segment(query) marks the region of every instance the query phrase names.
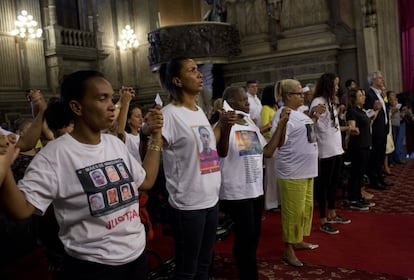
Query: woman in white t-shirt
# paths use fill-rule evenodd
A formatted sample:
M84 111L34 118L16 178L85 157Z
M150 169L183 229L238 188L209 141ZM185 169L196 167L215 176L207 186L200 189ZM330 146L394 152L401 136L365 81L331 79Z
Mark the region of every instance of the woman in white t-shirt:
M338 234L340 231L331 224L336 223L346 224L352 222L348 219L340 216L336 213L336 188L338 184L343 161L341 156L344 152L342 144L342 138L340 129L340 125L337 112L334 101L339 88L339 77L333 73L325 73L319 79L316 86L314 98L311 103L310 108L311 115L316 106L326 106L326 111L318 119L315 125L315 132L317 140L319 153L319 169L318 176L315 180L315 190L319 209L320 221L320 230L329 234Z
M43 214L52 202L59 227L59 235L66 253L63 263L63 279L147 279L147 266L145 254L145 229L139 218L138 192L133 186L138 185L144 190L152 187L158 173L161 147L162 143L161 133L163 118L159 109L152 109L148 121L152 138L143 165L139 164L120 140L113 136L100 132L111 126L115 119L115 106L112 101L113 95L112 86L101 73L94 71L79 71L67 76L61 87L61 100L65 107L63 114L69 114L74 120L74 130L52 141L39 152L30 164L23 179L16 185L9 167L15 149L8 148L6 156L0 156L0 197L8 197L7 201L2 201L2 207L6 208L13 217L20 219L27 217L36 212ZM4 138L0 138L0 151L13 146ZM122 197L122 191L125 187L129 189L130 197ZM108 169L120 175L109 177Z
M129 103L125 105L128 108L124 124L122 120L121 121L122 107L120 113L119 126L124 125L124 131L120 126L120 131L122 134L121 138L125 143L130 153L135 157L138 162L142 163L141 156L141 138L140 131L143 124L143 119L142 112L138 104Z
M183 57L170 59L168 64L162 66L160 70L161 85L170 93L170 103L163 108L164 123L162 136L164 141L163 152L163 163L166 180L166 187L169 194L170 218L174 239L176 268L175 273L175 279L208 279L208 271L212 260L213 248L216 238L216 231L218 220L218 205L219 191L221 179L218 150L216 145L228 145L228 135L231 127L222 122L226 118L220 117L222 121L215 127L214 132L205 114L197 104L197 99L203 87L203 78L195 62L191 59Z
M135 158L139 163L142 163L140 149L140 130L142 126L143 122L142 112L138 104L130 103L135 95L135 91L130 87L126 87L124 86L119 90L120 98L116 105L119 109L119 112L117 128L117 134L120 139L124 142L128 149L128 150Z
M296 256L294 250L297 249L316 249L318 245L304 242L303 237L310 235L312 223L313 207L313 179L317 176L318 164L317 160L318 150L317 144L314 135L314 122L311 118L296 110L304 103L304 97L301 85L299 81L291 79L287 79L276 82L275 90L276 100L283 100L284 106L277 111L272 121L272 133L279 134L276 155L276 175L281 197L281 208L283 240L285 243L285 248L283 258L288 264L299 267L304 265ZM319 112L323 112L323 107L315 114L314 118L318 118Z
M141 140L140 139L140 129L142 125L143 121L142 113L140 108L136 105L129 108L128 115L125 138L125 143L127 147L131 154L136 158L138 162L142 162L141 158L140 149Z

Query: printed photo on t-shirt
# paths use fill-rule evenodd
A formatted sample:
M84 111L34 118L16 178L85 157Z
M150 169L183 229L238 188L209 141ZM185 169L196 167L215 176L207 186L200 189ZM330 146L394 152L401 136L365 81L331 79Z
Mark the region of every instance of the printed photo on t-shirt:
M132 197L130 189L128 184L126 184L121 186L121 192L122 200L124 201L130 199Z
M119 181L120 179L118 174L114 166L112 165L108 166L106 166L105 169L106 172L110 181L113 182Z
M210 126L197 126L192 128L198 143L199 151L200 168L201 174L207 174L220 171L219 158L215 145L215 141L211 140L213 136L214 138L214 134Z
M263 154L262 148L262 145L260 144L258 136L256 132L254 131L243 130L241 131L236 131L235 134L236 144L237 142L237 147L240 156L253 155Z
M137 183L135 182L131 182L131 187L132 185L134 195L137 196L139 195L138 189L139 187Z
M124 165L121 163L119 163L116 165L122 177L122 178L126 179L124 178L129 178L128 172L125 169Z
M107 195L107 199L110 206L111 205L118 203L119 199L118 201L118 196L117 189L115 188L111 188L113 189L110 189L106 191Z
M307 139L309 143L315 143L316 141L316 136L314 130L314 125L312 124L305 124L307 132Z
M92 171L89 174L92 179L93 182L96 187L99 187L107 184L107 181L105 176L102 170L100 169L96 169Z
M103 193L96 193L89 196L89 201L92 212L93 211L99 210L104 208L105 207L104 200L102 194Z

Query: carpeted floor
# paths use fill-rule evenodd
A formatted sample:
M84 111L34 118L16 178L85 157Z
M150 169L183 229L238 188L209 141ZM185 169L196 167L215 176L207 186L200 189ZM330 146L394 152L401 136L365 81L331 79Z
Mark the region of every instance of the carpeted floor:
M373 200L377 205L367 212L353 211L346 208L337 210L340 214L351 219L351 224L338 226L340 234L331 236L318 230L318 212L315 211L312 234L305 240L310 242L319 244L321 248L311 251L301 251L296 254L306 265L301 268L294 268L284 263L281 259L283 245L281 237L280 212L264 212L263 229L258 251L260 279L410 279L414 279L414 171L414 160L410 160L407 164L395 166L392 171L397 175L386 179L395 183L395 187L385 191L368 190L376 195ZM215 280L237 279L236 268L231 254L232 236L216 243L215 274Z
M320 248L310 251L297 251L297 257L305 263L305 267L297 268L291 267L281 260L283 246L281 234L280 212L265 211L261 237L258 252L258 260L260 279L272 280L281 279L293 280L322 279L350 279L399 280L414 280L414 160L410 160L406 164L393 166L392 172L397 176L391 176L386 179L395 183L394 187L385 191L368 190L375 195L372 201L377 204L369 212L354 211L342 206L340 201L338 213L351 219L352 223L345 225L338 225L341 234L335 235L329 235L319 231L318 213L315 209L312 233L305 241L319 244ZM237 279L236 267L232 255L232 234L227 239L216 243L214 264L215 280L228 280ZM148 249L153 251L149 255L150 262L156 267L166 259L170 258L173 254L171 237L162 237L158 228L156 238L150 242ZM153 279L171 279L154 277Z
M331 266L310 264L306 264L306 266L299 269L294 268L284 263L269 259L264 259L259 257L258 261L259 269L260 279L277 280L317 280L315 279L324 280L338 279L349 280L407 280L411 278L383 273L343 268ZM236 269L234 261L231 255L224 254L220 254L215 257L215 280L236 280Z

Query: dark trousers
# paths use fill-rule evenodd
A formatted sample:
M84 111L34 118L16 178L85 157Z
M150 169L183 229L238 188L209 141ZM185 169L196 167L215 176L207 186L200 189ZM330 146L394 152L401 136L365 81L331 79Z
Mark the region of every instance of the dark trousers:
M145 252L135 260L129 263L123 265L115 266L102 264L78 259L70 256L66 255L63 262L63 269L62 276L63 280L86 280L97 279L102 280L125 279L148 279L148 266Z
M229 213L234 223L233 228L234 228L234 232L233 255L237 263L238 275L238 279L243 280L258 280L258 272L256 255L261 231L261 221L263 206L263 196L257 197L257 198L238 200L223 200L222 204L226 212Z
M174 279L180 280L185 279L208 280L209 268L212 260L218 222L218 204L211 208L198 210L179 210L169 207L171 225L173 232L175 251L176 270Z
M338 155L329 158L319 159L319 173L315 180L315 191L317 198L320 215L321 219L326 217L326 206L328 203L328 209L331 210L335 209L336 191L339 179L342 163L342 155Z
M384 135L381 133L372 135L372 148L370 154L369 164L368 169L368 175L370 180L370 184L375 186L376 184L384 182L383 181L382 171L385 157L386 145L386 135L384 130Z
M348 180L348 199L351 201L356 201L362 199L361 192L361 183L363 176L366 172L369 160L370 150L369 148L352 148L347 150L351 161L350 176Z

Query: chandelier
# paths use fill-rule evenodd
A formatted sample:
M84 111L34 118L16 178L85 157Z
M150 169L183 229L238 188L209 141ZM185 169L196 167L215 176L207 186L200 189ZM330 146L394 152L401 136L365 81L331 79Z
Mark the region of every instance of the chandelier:
M126 25L121 34L120 39L117 43L118 47L123 50L131 49L135 48L139 46L139 42L137 39L137 37L130 25Z
M15 28L12 32L12 35L19 37L22 39L26 40L30 38L40 38L42 35L42 29L40 28L36 28L38 24L37 21L33 20L33 16L29 14L26 10L22 10L20 15L18 15L17 19L15 22Z

